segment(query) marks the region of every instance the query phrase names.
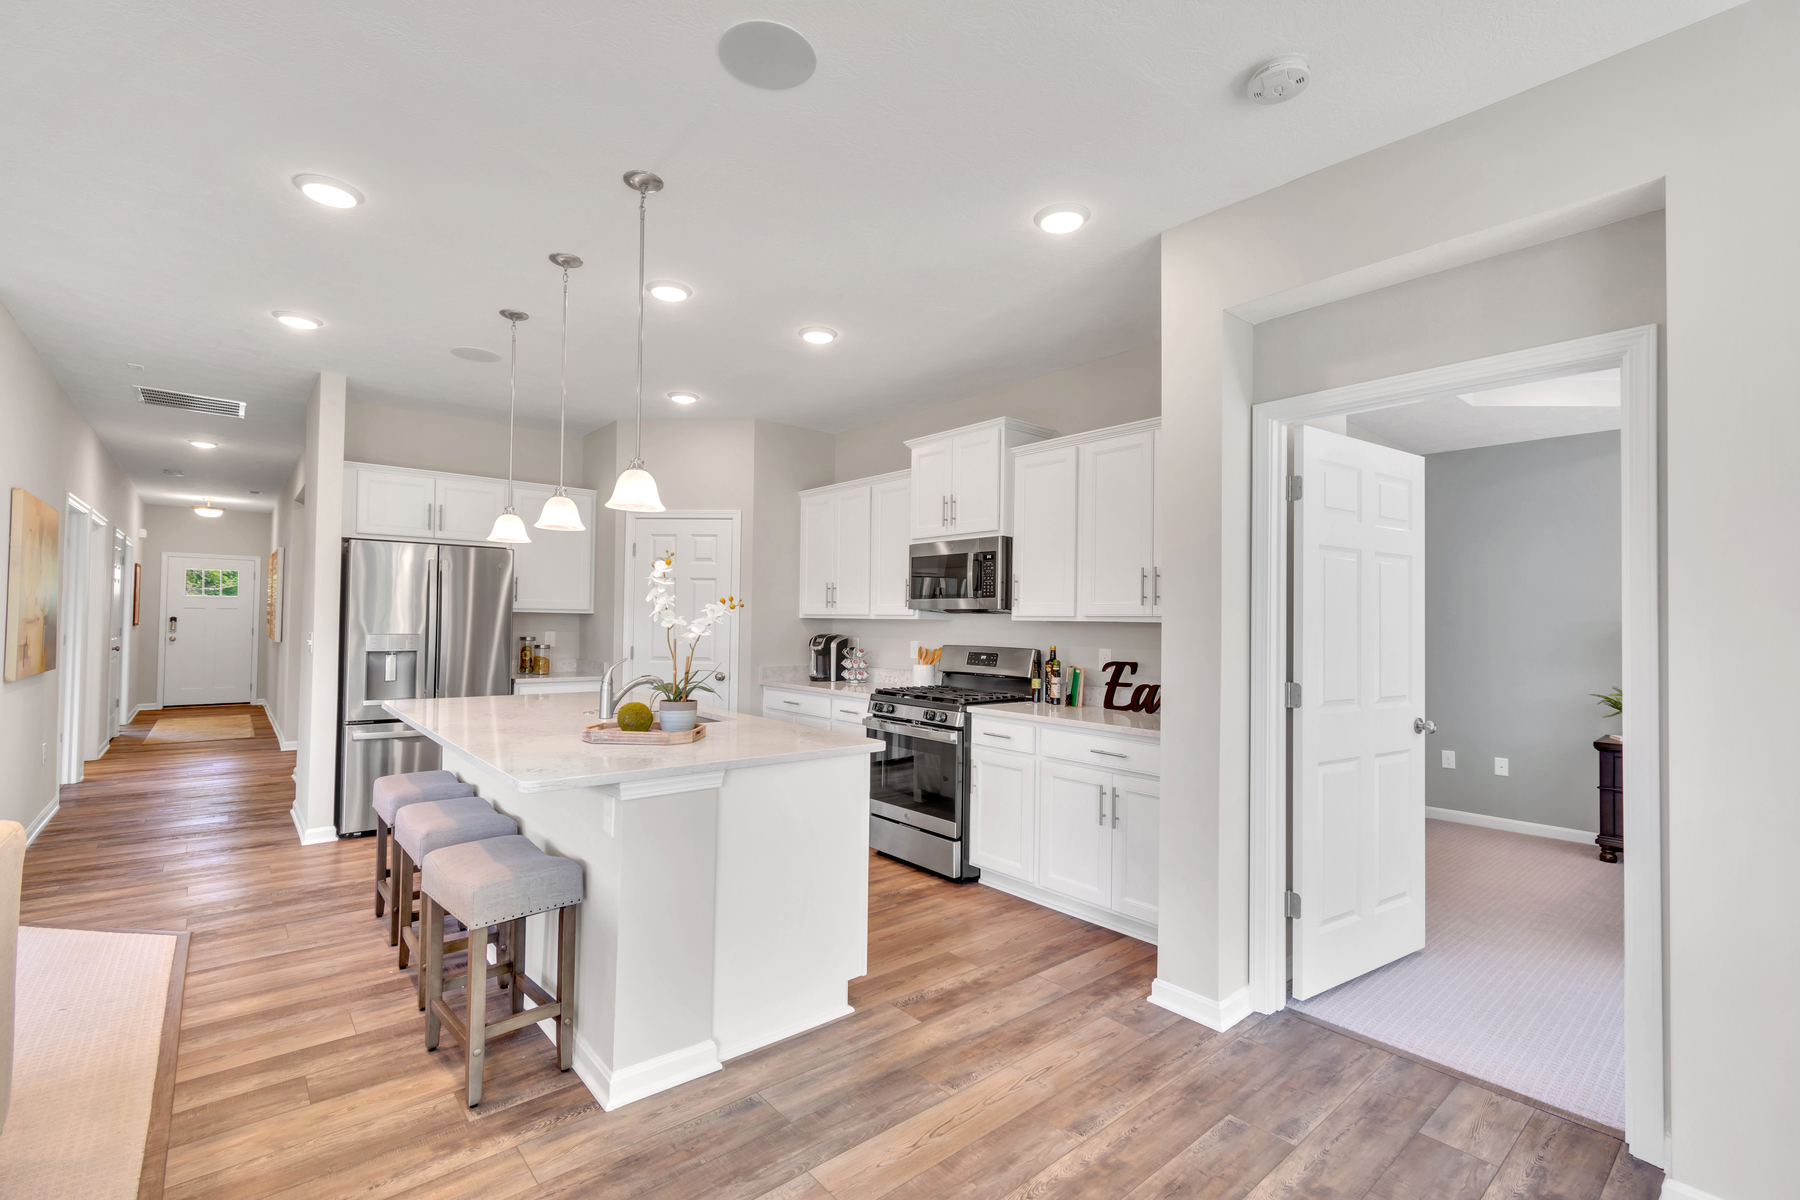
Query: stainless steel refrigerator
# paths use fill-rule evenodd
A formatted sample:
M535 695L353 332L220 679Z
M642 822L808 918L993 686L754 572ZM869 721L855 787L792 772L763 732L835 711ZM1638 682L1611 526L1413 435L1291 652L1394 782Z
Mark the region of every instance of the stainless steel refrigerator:
M441 748L380 710L383 700L510 694L512 665L513 552L508 548L345 539L343 544L340 691L336 824L340 837L374 832L375 819L371 803L373 781L383 775L439 769Z

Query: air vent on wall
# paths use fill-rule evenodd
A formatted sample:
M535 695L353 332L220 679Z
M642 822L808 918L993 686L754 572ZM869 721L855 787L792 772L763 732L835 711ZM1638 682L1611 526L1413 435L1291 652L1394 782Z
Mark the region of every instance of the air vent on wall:
M137 388L144 403L158 406L239 418L245 418L246 406L244 402L174 392L141 386Z

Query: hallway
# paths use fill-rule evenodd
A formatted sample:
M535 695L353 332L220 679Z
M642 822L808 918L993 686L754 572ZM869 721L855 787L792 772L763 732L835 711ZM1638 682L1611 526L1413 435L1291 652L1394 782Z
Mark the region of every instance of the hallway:
M729 1062L722 1071L608 1114L573 1075L557 1073L551 1043L526 1031L496 1044L481 1109L462 1105L460 1052L425 1053L411 987L372 916L370 840L298 847L289 811L294 754L280 752L262 710L239 705L199 711L252 716L254 739L144 746L156 713L143 714L63 797L60 811L27 855L23 915L26 924L181 930L192 935L164 1196L183 1198L557 1196L935 1200L939 1197L1533 1197L1639 1200L1657 1195L1661 1174L1634 1162L1613 1139L1286 1014L1250 1019L1219 1035L1146 1003L1154 948L979 886L959 887L879 858L871 860L871 975L852 984L855 1016Z

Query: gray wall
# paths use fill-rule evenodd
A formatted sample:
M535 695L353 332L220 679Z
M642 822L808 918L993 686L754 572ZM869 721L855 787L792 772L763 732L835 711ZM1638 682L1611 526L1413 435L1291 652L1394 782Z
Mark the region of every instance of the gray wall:
M131 647L131 705L156 708L158 689L159 624L163 610L164 554L213 554L250 556L259 560L258 581L265 570L272 536L272 514L228 509L221 518L204 518L195 514L191 505L176 506L148 504L143 507L142 527L148 531L139 548L139 558L143 568L139 635ZM257 640L257 690L253 699L270 699L269 656L258 594Z
M1597 831L1595 738L1621 728L1591 696L1617 687L1621 676L1620 435L1613 431L1436 454L1425 457L1427 707L1440 732L1428 740L1427 795L1431 806L1586 831ZM1494 775L1495 757L1509 759L1509 776ZM1444 749L1457 752L1456 769L1440 766Z

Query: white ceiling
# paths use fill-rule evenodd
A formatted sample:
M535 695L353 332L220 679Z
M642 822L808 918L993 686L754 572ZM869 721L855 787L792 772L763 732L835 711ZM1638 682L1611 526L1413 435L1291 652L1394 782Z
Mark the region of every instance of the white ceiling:
M715 3L423 0L294 4L289 0L66 0L0 10L0 298L149 500L169 502L208 489L237 507L279 487L299 453L303 405L317 370L347 373L353 399L465 414L502 414L506 365L453 358L452 346L504 349L503 305L533 314L521 335L521 411L532 422L555 421L558 279L547 253L575 252L570 427L584 431L631 411L637 197L619 181L627 168L654 169L669 186L651 202L649 274L696 288L684 306L651 305L647 415L765 418L836 431L1145 344L1158 337L1157 235L1182 221L1503 98L1731 6L1732 0L1038 0ZM714 51L725 28L749 18L779 19L805 32L818 53L817 73L792 91L758 91L725 73ZM1315 79L1296 101L1263 108L1242 95L1251 68L1290 50L1311 57ZM149 385L249 401L250 421L187 417L138 405L130 362ZM336 176L367 194L364 207L336 212L307 202L288 181L299 172ZM1058 200L1089 206L1092 224L1064 239L1037 232L1030 215ZM327 327L300 335L272 321L274 308L317 314ZM838 344L809 348L793 332L811 323L840 329ZM679 413L660 397L679 386L705 398ZM205 434L225 444L203 459L184 439Z
M1357 414L1349 420L1355 425L1398 448L1422 455L1621 429L1620 370L1612 369L1500 387L1470 394L1441 396Z

